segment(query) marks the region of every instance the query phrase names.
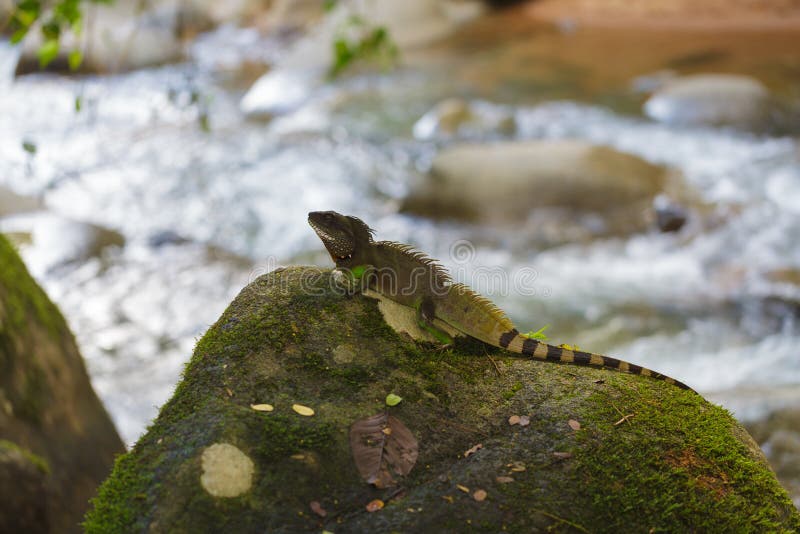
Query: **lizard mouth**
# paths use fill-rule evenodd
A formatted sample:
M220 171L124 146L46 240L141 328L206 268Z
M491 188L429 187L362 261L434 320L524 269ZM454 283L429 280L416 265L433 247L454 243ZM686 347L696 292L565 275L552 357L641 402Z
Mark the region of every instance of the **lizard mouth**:
M309 217L309 224L321 240L331 256L335 260L347 260L352 259L352 254L342 254L341 251L336 250L337 238L318 225L312 220Z

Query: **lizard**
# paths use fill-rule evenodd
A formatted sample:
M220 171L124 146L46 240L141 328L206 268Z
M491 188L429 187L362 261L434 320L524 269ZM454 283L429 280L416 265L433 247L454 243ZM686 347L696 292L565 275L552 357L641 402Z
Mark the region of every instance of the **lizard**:
M638 365L612 357L583 351L567 345L555 346L519 332L507 315L492 302L463 284L454 282L443 266L412 246L390 241L374 241L374 231L361 219L331 211L309 212L308 222L323 243L339 271L349 274L351 281L358 281L362 287L368 288L397 303L415 309L418 325L446 346L453 343L452 336L434 324L434 319L443 322L456 332L479 340L489 345L542 361L596 367L645 376L664 381L683 389L692 390L689 386L670 377Z

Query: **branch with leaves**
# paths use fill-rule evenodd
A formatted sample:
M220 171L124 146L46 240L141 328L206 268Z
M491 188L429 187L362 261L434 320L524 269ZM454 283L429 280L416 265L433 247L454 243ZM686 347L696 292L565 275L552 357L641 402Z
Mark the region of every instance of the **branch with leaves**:
M15 44L21 42L38 22L43 41L37 52L40 65L42 69L52 62L59 54L62 36L69 31L79 37L83 32L83 9L86 2L101 4L110 4L114 0L58 0L54 1L40 0L20 0L15 2L9 17L4 26L11 31L11 42ZM70 69L75 70L81 65L83 58L82 51L76 48L70 51L67 57Z

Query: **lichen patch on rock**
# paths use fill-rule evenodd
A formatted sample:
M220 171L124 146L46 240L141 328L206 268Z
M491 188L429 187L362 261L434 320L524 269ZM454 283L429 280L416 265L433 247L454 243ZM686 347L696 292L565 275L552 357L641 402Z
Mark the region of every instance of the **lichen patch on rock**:
M333 351L333 357L334 361L338 364L348 364L352 362L355 358L355 354L354 350L352 346L348 344L342 344L335 347Z
M202 467L201 484L207 492L216 497L235 497L247 492L251 488L254 468L253 461L239 449L231 444L223 443L217 443L205 449L202 455Z

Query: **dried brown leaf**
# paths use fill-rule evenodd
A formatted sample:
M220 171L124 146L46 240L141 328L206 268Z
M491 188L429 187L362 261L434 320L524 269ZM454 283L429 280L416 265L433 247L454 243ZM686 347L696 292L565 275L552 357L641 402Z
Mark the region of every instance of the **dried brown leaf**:
M530 417L525 415L521 416L520 417L519 425L523 427L529 425L530 423Z
M482 489L479 489L474 492L472 496L475 501L480 502L484 501L487 497L488 495L486 491Z
M350 444L356 466L360 474L365 481L380 488L396 485L393 475L407 475L415 464L418 456L418 442L409 429L396 417L383 413L354 422L350 429Z
M456 488L465 493L469 493L470 491L471 490L467 487L457 483Z
M557 459L568 459L573 457L572 453L568 452L553 452L553 456Z
M581 424L577 420L571 419L568 422L568 424L572 429L576 431L581 429Z
M483 447L482 443L478 443L463 453L465 458L470 456L475 453Z
M499 483L503 484L508 483L514 482L513 478L509 476L497 476L495 480Z
M519 415L513 415L508 418L508 421L509 425L513 426L519 424L521 419Z
M379 499L375 499L375 500L369 502L366 506L366 510L369 512L375 512L382 509L385 505L383 501Z
M327 516L327 512L321 505L318 501L311 501L309 504L310 509L317 515L323 518Z

